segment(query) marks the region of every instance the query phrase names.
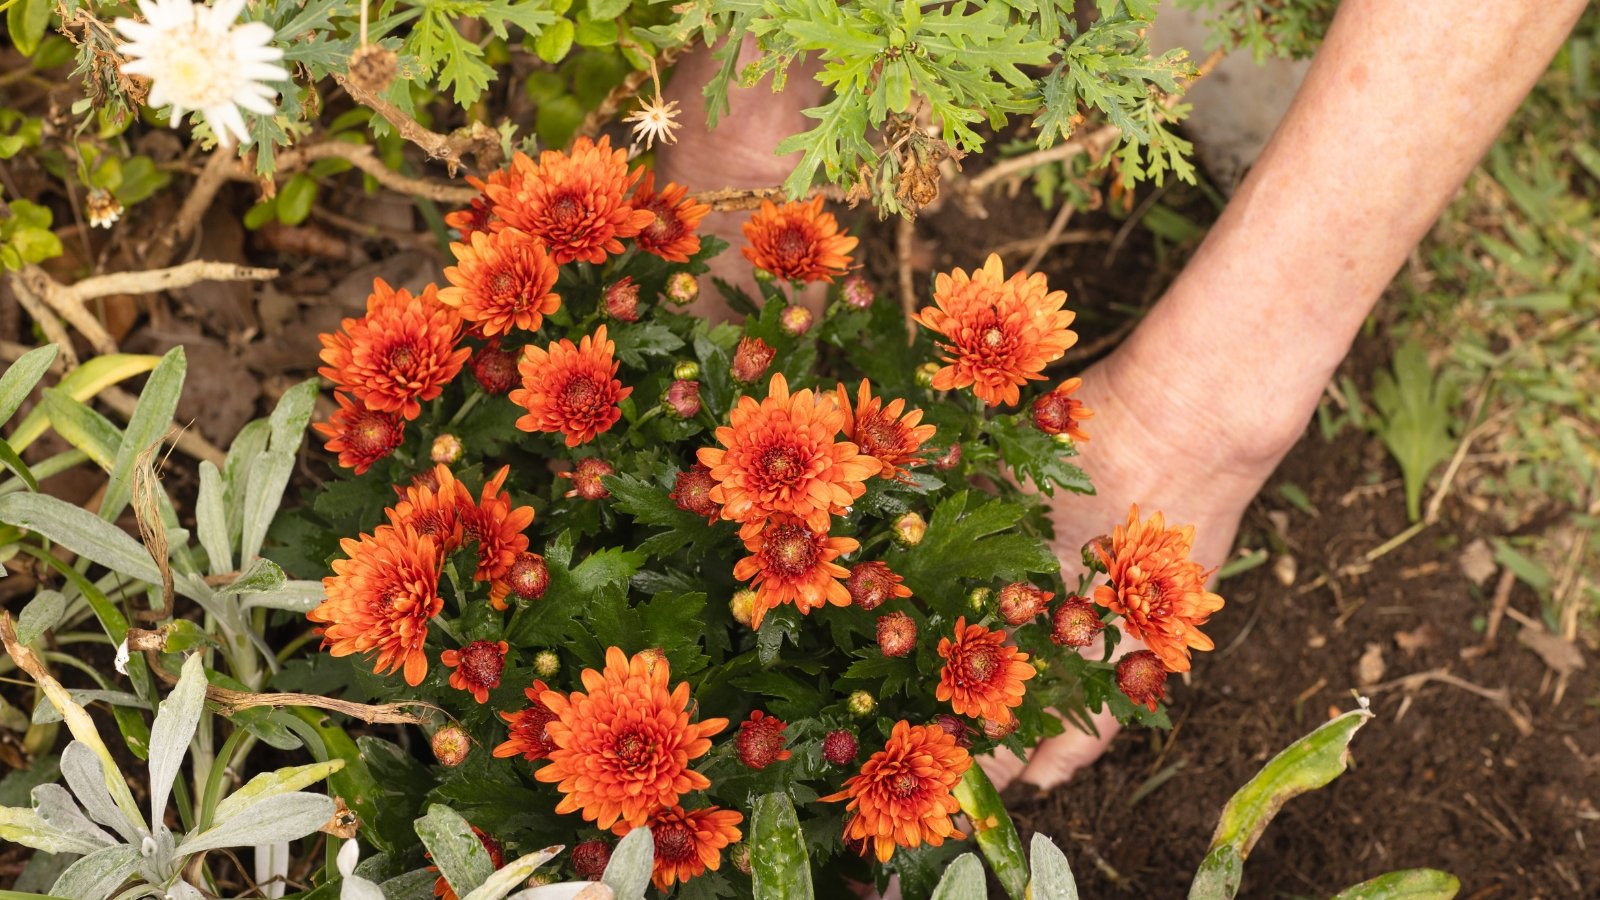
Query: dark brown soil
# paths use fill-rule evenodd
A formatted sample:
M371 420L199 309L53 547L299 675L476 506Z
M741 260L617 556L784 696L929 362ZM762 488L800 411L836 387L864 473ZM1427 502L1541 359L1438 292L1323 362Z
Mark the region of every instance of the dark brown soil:
M1377 685L1365 690L1377 715L1353 741L1353 766L1331 786L1289 802L1249 858L1241 897L1324 896L1385 871L1414 867L1444 868L1462 879L1462 897L1594 897L1600 894L1600 690L1593 666L1573 676L1559 705L1553 704L1553 676L1537 656L1514 638L1517 625L1507 620L1491 650L1468 659L1484 639L1474 625L1488 612L1495 578L1480 587L1463 575L1457 562L1462 546L1484 533L1480 522L1456 513L1381 559L1364 575L1313 589L1309 584L1406 528L1401 490L1347 497L1366 472L1389 465L1367 436L1350 434L1331 444L1311 433L1282 465L1271 485L1289 481L1304 489L1320 514L1314 517L1281 500L1269 484L1248 518L1244 540L1260 547L1273 509L1288 513L1288 550L1298 563L1298 581L1286 587L1266 565L1222 584L1229 605L1209 626L1219 649L1198 656L1189 684L1172 684L1172 732L1125 731L1098 763L1052 794L1010 797L1019 828L1054 835L1068 852L1085 897L1181 897L1207 848L1218 813L1229 796L1275 753L1334 713L1352 708L1359 660L1376 645L1387 666ZM1506 698L1499 702L1438 680L1419 687L1395 683L1405 676L1438 669ZM1536 617L1539 600L1519 587L1510 596L1511 606ZM1414 635L1432 644L1408 653L1401 645ZM1158 776L1166 779L1134 803L1129 798ZM1532 727L1520 734L1517 716Z

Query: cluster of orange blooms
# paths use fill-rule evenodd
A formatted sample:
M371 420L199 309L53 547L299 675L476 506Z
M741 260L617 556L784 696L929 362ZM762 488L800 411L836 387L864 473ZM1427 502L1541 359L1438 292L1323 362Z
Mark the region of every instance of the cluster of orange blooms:
M468 336L487 343L488 355L511 333L536 331L560 306L558 267L573 262L595 264L623 251L622 238L668 261L686 262L701 246L695 229L708 210L675 184L656 192L652 175L628 168L624 152L584 139L570 152L523 156L479 185L485 197L446 220L463 234L443 291L431 285L417 295L377 282L365 315L323 338L322 373L336 385L339 410L319 428L342 463L360 474L400 444L403 428L469 364ZM853 603L848 578L875 579L892 598L910 594L882 561L866 561L848 570L837 561L861 545L830 531L875 478L905 479L935 429L900 398L886 403L865 380L854 391L791 390L783 374L773 374L764 399L743 395L698 459L710 515L736 523L748 555L735 563L734 576L754 589L749 626L787 603L802 613ZM693 720L688 684L670 685L668 662L657 652L629 656L612 646L602 671L584 670L581 690L563 694L536 680L525 692L529 707L503 715L511 735L493 754L545 763L534 775L564 795L557 809L619 834L648 824L656 838L656 883L664 888L718 866L722 850L740 837L740 813L714 806L685 811L679 797L711 786L690 764L707 753L727 719ZM425 679L428 624L443 608L437 585L446 556L471 542L478 550L474 579L489 585L489 602L503 610L514 567L527 561L532 508L512 506L501 470L475 498L442 464L403 489L384 526L344 542L322 604L310 613L334 655L376 653L377 672L401 671L412 686ZM1042 275L1007 277L993 255L981 269L937 276L933 304L912 318L939 336L943 362L931 380L937 390L969 389L987 405L1010 404L1077 340L1063 292L1050 292ZM1204 587L1208 573L1188 558L1194 529L1167 528L1159 514L1142 522L1136 508L1095 550L1111 575L1092 600L1122 617L1126 633L1146 643L1164 671L1187 671L1190 651L1213 646L1199 628L1223 601ZM953 791L972 759L948 728L899 721L888 740L829 801L848 801L845 839L887 862L896 846L915 847L957 837ZM523 347L509 398L526 412L515 424L524 431L561 434L569 448L588 443L614 426L631 388L624 385L605 325L578 340ZM934 695L955 713L1005 727L1037 670L1004 634L962 619L936 645L943 664ZM831 280L847 271L856 240L842 234L819 200L765 207L745 226L748 259L770 273L795 282ZM498 684L507 644L478 641L441 654L454 686L483 703ZM1051 433L1086 439L1080 425L1093 414L1070 396L1081 380L1071 378L1034 405L1034 422ZM1160 680L1129 694L1154 709L1161 696Z

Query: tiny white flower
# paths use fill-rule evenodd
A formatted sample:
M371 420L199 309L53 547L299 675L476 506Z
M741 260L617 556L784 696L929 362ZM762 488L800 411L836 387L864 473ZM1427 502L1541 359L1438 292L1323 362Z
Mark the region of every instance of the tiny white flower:
M91 227L110 228L119 220L124 208L114 195L100 187L89 190L86 202Z
M652 148L655 141L659 138L663 144L674 144L676 140L674 132L678 125L675 120L678 114L678 101L663 101L659 94L652 100L642 100L639 108L625 117L624 122L633 123L633 129L635 142L644 141L646 148Z
M246 0L218 0L210 7L184 0L138 0L145 22L120 17L114 24L127 40L120 50L130 61L122 66L123 72L150 78L149 105L156 108L171 106L171 121L175 128L187 111L201 112L220 142L251 142L240 108L264 115L272 115L277 91L266 83L286 81L289 73L277 62L283 58L283 49L270 45L275 31L263 22L236 24Z

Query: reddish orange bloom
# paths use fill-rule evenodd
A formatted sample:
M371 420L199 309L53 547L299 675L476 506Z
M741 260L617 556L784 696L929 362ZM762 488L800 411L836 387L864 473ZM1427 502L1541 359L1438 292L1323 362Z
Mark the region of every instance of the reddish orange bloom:
M397 487L400 498L395 506L386 510L390 524L396 527L411 527L420 535L431 537L436 541L442 555L448 555L460 547L462 540L461 512L463 507L471 504L471 498L465 487L458 482L448 467L442 464L437 464L403 489Z
M493 748L492 755L497 758L520 756L529 762L547 758L555 746L547 731L548 724L556 719L556 715L539 699L549 688L542 680L536 680L524 692L531 704L528 708L512 713L500 712L500 717L508 723L509 739Z
M445 268L444 273L451 285L439 292L439 301L455 310L487 338L509 333L514 329L537 331L545 317L560 307L561 299L553 290L558 277L558 269L544 249L535 239L517 229L505 229L495 233L475 232L466 243L455 243L450 246L458 265Z
M614 343L607 338L606 325L601 325L592 336L585 336L576 347L568 338L552 343L547 349L526 346L519 367L523 386L509 394L510 399L525 408L528 414L518 419L515 425L523 431L565 434L566 447L578 446L609 430L622 415L617 405L633 391L614 377L620 366L613 357Z
M654 173L646 170L630 202L636 208L651 211L656 219L640 231L635 240L640 249L671 262L685 263L700 250L701 242L696 231L701 221L710 210L709 206L686 197L687 188L670 182L658 193L654 191Z
M850 252L859 244L857 239L840 233L835 216L822 210L823 198L819 195L808 202L793 201L778 207L768 201L741 227L748 244L741 252L755 266L785 280L806 282L827 281L844 274L851 264Z
M952 792L972 762L969 753L957 745L956 738L938 725L911 725L903 720L896 723L884 749L872 755L857 775L848 779L844 790L820 799L827 802L848 800L847 811L853 812L844 829L845 842L871 842L878 862L888 862L897 845L911 849L926 844L939 847L946 838L965 838L950 818L961 810Z
M759 402L745 395L729 415L730 426L719 427L714 434L723 447L699 449L698 460L709 467L717 484L708 496L722 505L721 518L742 523L741 538L750 539L770 515L787 514L802 518L813 532L827 533L832 515L839 514L865 492L865 480L882 469L879 460L860 454L855 444L835 440L847 419L847 413L839 409L831 396L804 389L791 395L782 373L773 375L767 399Z
M492 201L487 195L487 184L504 185L509 181L509 170L499 169L489 173L487 183L473 176L468 176L466 181L481 192L479 197L475 197L465 209L454 211L443 216L445 223L459 232L463 241L468 241L473 233L491 230L496 219Z
M508 645L505 641L495 642L479 640L470 643L458 650L449 649L442 651L441 660L445 666L454 670L449 677L449 684L456 689L469 692L479 704L487 702L488 692L499 686Z
M974 393L989 405L1018 403L1020 386L1030 380L1042 380L1041 371L1075 343L1078 335L1068 328L1076 314L1062 309L1066 299L1065 291L1050 292L1043 274L1028 276L1018 273L1006 281L999 255L990 254L983 268L969 275L960 269L936 277L933 307L925 307L912 319L947 340L939 344L947 364L934 375L932 386L940 391L972 386Z
M1070 396L1082 385L1082 378L1071 378L1063 382L1053 390L1038 397L1032 406L1032 422L1039 430L1052 435L1066 435L1076 441L1086 441L1090 438L1081 426L1084 421L1093 417L1095 413L1081 401Z
M529 540L523 532L534 520L535 510L530 506L514 507L509 494L503 492L502 487L509 473L509 466L504 466L483 487L478 502L473 505L469 494L462 488L461 495L465 500L461 512L464 537L476 541L478 549L478 564L474 574L475 581L488 581L491 585L490 600L495 609L507 609L506 597L510 591L509 575L518 558L528 548Z
M401 413L408 421L420 415L420 402L436 398L456 375L471 353L470 348L457 347L461 334L461 320L455 312L439 302L435 286L430 285L416 298L404 289L394 290L381 279L376 279L365 317L344 319L339 333L319 335L324 348L320 358L327 364L317 371L371 410Z
M480 829L475 826L471 826L473 832L489 855L493 869L498 870L504 866L504 851L499 842ZM433 892L437 900L459 900L459 896L451 887L442 874L434 881ZM438 871L437 867L431 865L428 871Z
M648 210L637 208L625 197L643 171L628 172L625 150L612 151L607 136L596 143L584 136L575 143L570 154L553 151L542 152L537 162L520 152L514 158L505 184L486 184L485 191L495 201L496 229L514 228L528 233L542 241L559 266L576 259L601 265L609 254L620 254L625 249L618 238L634 237L656 217Z
M546 690L539 698L557 717L545 727L556 748L548 756L549 763L534 774L539 781L556 784L563 797L555 811L560 814L576 812L605 830L620 822L634 828L647 822L652 811L675 804L682 793L709 788L710 779L688 768L690 761L710 751L710 736L724 730L729 722L721 717L690 723L690 690L686 682L669 691L669 665L658 654L640 653L629 659L619 648L608 648L604 672L586 668L580 676L585 690L568 695Z
M1122 616L1124 632L1144 642L1171 672L1185 672L1190 670L1190 649L1206 651L1214 648L1212 640L1198 629L1224 604L1223 598L1204 587L1211 573L1189 558L1194 540L1194 527L1167 528L1160 512L1141 523L1137 504L1131 508L1127 522L1113 528L1109 552L1097 541L1095 551L1107 568L1110 583L1095 587L1094 602Z
M656 809L647 819L655 849L652 882L663 892L669 891L674 883L687 881L704 873L708 868L714 871L720 867L722 850L730 844L739 841L742 835L736 826L744 819L740 813L714 806L691 811L684 810L681 806L672 805ZM633 829L625 823L619 823L612 831L622 836Z
M902 414L906 402L898 397L885 406L881 397L872 397L870 381L862 379L853 408L846 388L841 384L837 389L839 407L845 412L844 435L858 446L860 452L879 460L883 467L879 474L885 478L906 480L908 469L922 462L915 455L922 444L936 433L934 425L919 425L924 413L916 408Z
M428 660L423 648L430 620L442 610L443 603L437 591L441 556L436 540L419 534L412 527L384 525L357 540L343 539L340 546L347 558L332 562L334 575L322 579L327 599L306 615L312 621L328 625L323 630L324 643L335 657L377 651L374 671L384 675L401 669L408 684L418 686L427 674Z
M991 631L977 624L969 625L962 616L955 625L954 638L941 638L937 649L940 657L946 660L936 691L936 699L950 702L955 714L1003 721L1012 717L1009 709L1020 705L1025 692L1023 682L1035 676L1036 671L1027 661L1029 655L1004 644L1004 632Z
M841 580L850 574L835 559L858 548L860 543L850 537L830 537L826 531L815 531L802 521L791 516L780 516L767 520L759 532L745 539L745 547L752 553L735 564L734 577L750 582L757 592L750 627L758 629L766 612L786 603L793 603L803 615L828 604L845 607L851 603L851 594Z
M313 424L313 428L327 438L326 449L337 454L340 465L354 470L355 475L364 474L374 464L385 457L402 443L405 420L398 414L369 409L351 399L344 392L335 392L335 398L340 408L325 422Z

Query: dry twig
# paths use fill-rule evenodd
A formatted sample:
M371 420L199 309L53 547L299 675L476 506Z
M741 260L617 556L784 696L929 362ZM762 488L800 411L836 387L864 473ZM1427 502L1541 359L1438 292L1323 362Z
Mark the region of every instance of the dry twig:
M453 205L464 205L479 196L478 189L425 178L410 177L391 169L378 158L372 146L338 141L325 141L320 143L289 149L279 154L278 167L279 172L303 168L320 159L337 158L347 161L391 190ZM252 169L246 165L240 165L232 174L233 179L254 182L256 178Z
M355 100L377 112L393 127L399 135L424 150L430 158L441 160L446 164L449 173L453 176L462 168L461 149L457 142L450 137L427 129L399 108L376 94L356 84L345 74L336 72L333 76L338 84Z

